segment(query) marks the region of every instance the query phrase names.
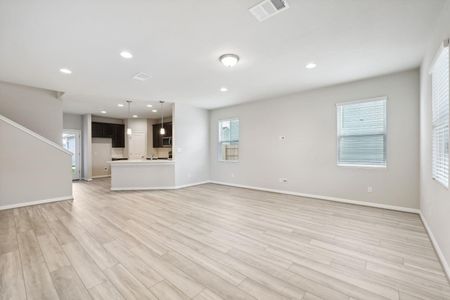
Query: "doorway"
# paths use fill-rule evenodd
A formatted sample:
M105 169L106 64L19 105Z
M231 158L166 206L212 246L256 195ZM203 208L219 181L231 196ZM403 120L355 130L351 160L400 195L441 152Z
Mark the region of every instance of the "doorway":
M81 130L68 130L64 129L63 132L63 147L72 153L72 161L71 165L72 173L72 180L79 180L81 177Z

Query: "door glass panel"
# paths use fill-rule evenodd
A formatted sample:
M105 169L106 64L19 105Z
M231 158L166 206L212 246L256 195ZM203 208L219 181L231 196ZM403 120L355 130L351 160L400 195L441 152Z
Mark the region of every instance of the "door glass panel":
M79 142L79 133L65 132L63 134L63 147L72 153L72 164L71 162L72 178L75 179L80 179L80 165L79 158L80 160L79 147L80 147Z

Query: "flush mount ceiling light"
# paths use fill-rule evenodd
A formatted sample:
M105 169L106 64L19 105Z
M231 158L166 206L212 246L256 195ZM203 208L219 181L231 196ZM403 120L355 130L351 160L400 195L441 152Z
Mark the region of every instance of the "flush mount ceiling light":
M64 74L72 74L72 71L70 69L66 68L61 68L59 71Z
M228 90L229 89L225 87L221 87L220 90L222 92L227 92Z
M119 104L116 106L120 107L124 107L124 104Z
M121 53L120 51L120 54L123 58L128 59L134 58L133 57L133 56L130 52L126 51L122 51Z
M317 67L317 64L313 62L308 63L305 67L305 68L309 69L313 69Z
M155 109L153 109L152 112L156 113L158 111Z
M150 108L154 105L149 104L145 105Z
M104 114L108 113L104 110L100 111L100 113Z
M225 66L228 67L232 67L236 65L239 61L239 56L235 54L225 54L219 57L219 61Z
M138 115L134 115L131 117L135 118L138 118Z

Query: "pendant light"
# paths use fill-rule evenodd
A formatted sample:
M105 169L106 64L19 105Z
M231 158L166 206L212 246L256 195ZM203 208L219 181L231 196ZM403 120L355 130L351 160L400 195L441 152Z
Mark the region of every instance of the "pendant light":
M165 131L164 125L163 114L163 107L164 101L160 101L161 105L161 122L160 135L165 135L166 132Z
M125 101L128 103L128 119L130 119L130 111L131 103L132 101L130 100ZM127 135L132 135L132 130L128 125L128 121L127 124L128 127L126 131Z

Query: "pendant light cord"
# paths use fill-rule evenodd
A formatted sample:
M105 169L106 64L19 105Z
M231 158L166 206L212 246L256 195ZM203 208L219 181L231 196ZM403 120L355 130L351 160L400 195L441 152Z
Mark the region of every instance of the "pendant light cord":
M128 120L130 117L130 111L131 101L129 100L127 100L128 106Z
M164 101L160 101L161 105L161 120L162 118L161 128L164 128L164 121L163 117L164 119L163 114L163 107Z

